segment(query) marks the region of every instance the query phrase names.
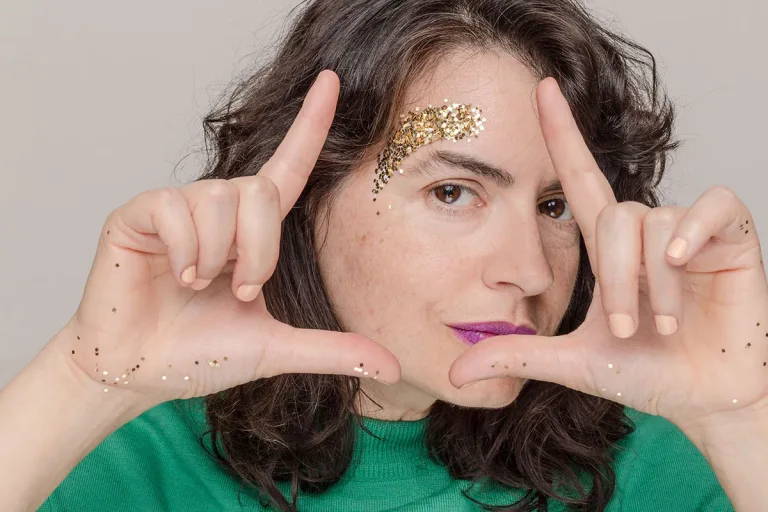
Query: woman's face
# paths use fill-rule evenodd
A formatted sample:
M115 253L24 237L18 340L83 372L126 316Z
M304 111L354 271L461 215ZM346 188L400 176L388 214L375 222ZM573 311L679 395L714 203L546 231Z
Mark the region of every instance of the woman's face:
M481 135L456 142L441 140L420 147L401 162L402 174L395 172L373 202L371 194L377 163L373 161L358 168L332 205L328 222L318 228L320 267L336 313L344 329L365 335L389 349L399 360L402 370L401 382L390 386L364 379L363 387L384 409L371 406L362 413L386 419L414 419L424 416L436 399L470 407L500 407L513 402L525 381L513 378L482 381L463 389L455 389L448 380L449 369L457 357L471 348L450 326L471 323L504 322L532 327L541 335L553 335L565 312L575 283L579 259L579 230L566 203L541 133L535 109L536 78L512 55L480 54L457 54L441 62L433 76L412 86L405 111L451 103L478 105L486 119ZM462 157L499 169L508 178L507 182L448 163Z

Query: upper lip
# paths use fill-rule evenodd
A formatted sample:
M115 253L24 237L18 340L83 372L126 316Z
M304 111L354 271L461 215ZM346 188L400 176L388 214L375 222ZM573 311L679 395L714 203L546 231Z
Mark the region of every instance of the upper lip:
M457 329L471 331L482 332L497 335L524 334L532 335L536 334L536 330L528 324L517 325L503 321L492 321L488 322L481 322L457 324L450 324L450 327Z

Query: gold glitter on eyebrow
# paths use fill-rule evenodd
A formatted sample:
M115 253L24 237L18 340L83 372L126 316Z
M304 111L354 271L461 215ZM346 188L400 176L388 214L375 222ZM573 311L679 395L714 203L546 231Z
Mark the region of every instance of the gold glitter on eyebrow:
M472 105L452 103L436 107L430 105L421 111L418 107L406 116L402 114L403 124L390 139L387 145L378 158L378 163L375 173L373 193L373 201L376 201L376 196L396 171L403 172L399 167L404 158L423 145L442 139L447 139L456 142L466 137L468 143L472 140L467 137L476 136L484 129L483 123L487 120L482 116L481 108Z

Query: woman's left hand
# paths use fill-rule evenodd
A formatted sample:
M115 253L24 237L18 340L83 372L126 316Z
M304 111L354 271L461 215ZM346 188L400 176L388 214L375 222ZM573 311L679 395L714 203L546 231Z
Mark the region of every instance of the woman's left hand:
M760 417L768 421L768 288L755 224L746 206L726 187L712 187L690 207L650 207L634 202L617 203L612 190L584 142L567 103L553 78L540 83L537 93L539 118L546 144L574 216L581 229L597 281L593 301L583 324L571 334L554 337L513 335L492 337L474 346L454 362L450 372L451 382L458 387L477 380L510 376L552 382L618 402L641 411L665 417L684 430L737 417ZM676 248L680 253L669 255Z

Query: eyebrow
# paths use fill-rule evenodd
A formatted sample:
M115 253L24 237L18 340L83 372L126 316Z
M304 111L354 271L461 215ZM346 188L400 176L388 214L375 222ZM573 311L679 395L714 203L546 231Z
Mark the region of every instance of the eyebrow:
M416 163L415 168L409 175L418 176L425 173L432 174L435 164L450 167L468 172L491 180L502 188L511 188L515 182L515 178L505 170L474 156L462 153L446 150L436 150L427 155L424 159ZM563 192L561 181L556 178L545 183L541 191L544 194L559 192Z

